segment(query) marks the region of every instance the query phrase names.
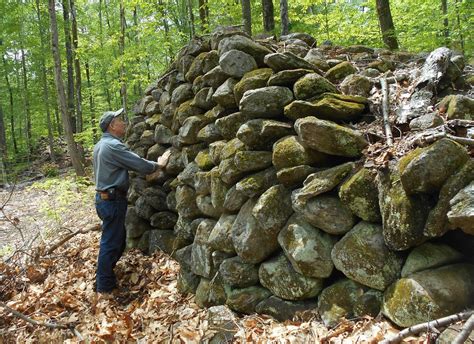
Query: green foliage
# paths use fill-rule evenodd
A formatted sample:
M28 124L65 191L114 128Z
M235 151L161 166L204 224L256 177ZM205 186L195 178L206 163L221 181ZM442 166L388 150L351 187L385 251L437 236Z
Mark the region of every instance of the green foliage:
M53 163L44 163L40 168L41 173L46 177L57 177L59 174L59 166Z

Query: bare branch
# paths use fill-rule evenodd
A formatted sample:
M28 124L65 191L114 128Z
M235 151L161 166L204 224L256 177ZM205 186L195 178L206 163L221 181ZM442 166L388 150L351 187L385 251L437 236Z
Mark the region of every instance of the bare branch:
M389 146L393 145L393 135L391 129L389 117L389 89L387 83L387 81L385 77L383 77L380 82L381 82L382 92L383 97L382 102L382 107L384 126L387 142Z
M474 314L472 314L464 325L461 332L457 335L453 342L453 344L463 344L469 336L470 335L474 328Z

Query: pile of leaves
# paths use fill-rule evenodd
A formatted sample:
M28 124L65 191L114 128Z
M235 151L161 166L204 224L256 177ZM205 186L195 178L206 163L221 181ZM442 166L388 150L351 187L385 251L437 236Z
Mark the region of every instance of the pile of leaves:
M116 271L122 292L115 297L109 298L98 295L94 292L95 267L100 233L96 231L89 231L74 237L49 255L38 257L35 263L23 268L0 262L0 308L2 315L0 319L0 343L21 342L59 343L94 342L112 341L117 342L138 341L144 343L153 342L194 343L211 339L217 330L209 326L209 311L197 308L193 297L179 294L176 287L178 264L162 252L147 257L137 251L128 251L117 264ZM332 329L325 328L317 318L289 321L281 323L263 315L249 315L236 318L236 332L234 342L239 343L252 342L261 343L274 342L283 343L326 342L330 343L355 342L373 343L399 332L383 319L364 318L344 321ZM41 324L33 325L13 313L12 309ZM422 342L422 338L415 340Z

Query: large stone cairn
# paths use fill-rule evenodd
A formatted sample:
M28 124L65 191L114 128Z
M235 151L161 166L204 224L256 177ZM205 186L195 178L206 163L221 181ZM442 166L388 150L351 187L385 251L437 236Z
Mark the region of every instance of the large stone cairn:
M347 123L359 123L372 117L368 98L377 76L415 56L356 46L338 50L324 45L317 48L315 40L307 34L293 34L277 40L254 41L243 33L221 30L206 38L194 38L180 53L167 73L147 89L145 97L137 104L128 134L128 143L139 155L154 160L168 149L172 152L165 173L153 183L146 182L142 176L133 175L129 198L131 203L127 216L127 246L150 252L161 250L173 256L181 265L177 286L182 293L194 293L197 304L202 307L226 304L233 310L242 313L261 312L281 320L291 318L297 311L317 310L326 325L335 325L341 317L383 314L400 326L407 326L462 310L474 303L473 233L474 163L463 146L445 138L423 148L418 148L388 168L377 171L363 167L363 151L368 145L368 136ZM452 118L473 119L473 99L453 96Z

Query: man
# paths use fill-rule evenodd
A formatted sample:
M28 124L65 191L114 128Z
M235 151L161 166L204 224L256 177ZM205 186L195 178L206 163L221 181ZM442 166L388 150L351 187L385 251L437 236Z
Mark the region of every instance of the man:
M124 109L105 112L98 123L103 133L99 142L94 146L93 161L96 190L96 210L102 221L102 232L97 266L96 283L96 292L101 293L111 293L117 286L116 278L113 269L124 251L126 239L125 224L125 217L127 209L127 201L126 196L129 186L128 169L145 174L151 174L166 165L169 155L169 151L158 158L157 162L150 161L140 157L129 149L121 140L124 136L126 131L126 123L123 117Z

